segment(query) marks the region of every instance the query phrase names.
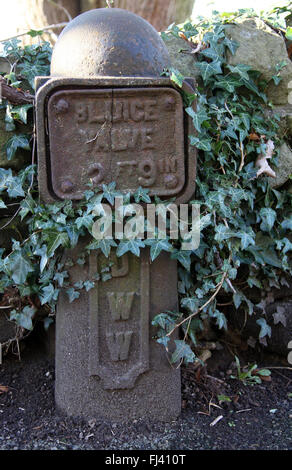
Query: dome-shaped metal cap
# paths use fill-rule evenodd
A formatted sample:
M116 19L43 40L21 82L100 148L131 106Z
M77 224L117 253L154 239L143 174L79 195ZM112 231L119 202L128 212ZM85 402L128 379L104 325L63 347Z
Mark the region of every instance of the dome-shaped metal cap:
M57 77L86 78L95 76L128 77L159 77L164 69L170 67L170 59L166 46L155 29L146 21L140 17L128 11L116 8L103 8L89 11L80 15L68 24L61 34L53 50L51 66L51 76Z

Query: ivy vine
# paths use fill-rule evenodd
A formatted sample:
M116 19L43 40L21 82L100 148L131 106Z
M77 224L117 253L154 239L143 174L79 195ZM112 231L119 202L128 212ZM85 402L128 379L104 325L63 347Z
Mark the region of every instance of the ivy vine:
M178 260L180 307L179 312L161 312L153 319L153 325L157 326L157 340L167 348L171 337L178 327L182 327L183 337L175 340L176 348L170 360L191 362L197 359L194 351L206 321L214 322L219 329L227 329L228 321L224 304L230 304L236 310L242 308L251 316L257 307L248 296L249 289L256 288L266 292L273 288L280 289L292 273L289 252L292 248L291 237L292 220L291 195L284 187L280 190L272 189L265 175L258 176L258 161L266 155L271 141L274 149L270 163L276 169L279 148L282 138L279 126L280 117L274 114L267 120L267 110L273 110L265 94L266 85L259 73L245 64L230 66L227 61L227 52L233 54L239 46L225 35L225 25L242 15L251 16L250 10L230 15L216 15L210 20L202 19L198 24L186 23L181 27L173 26L168 33L187 40L196 52L195 66L200 76L196 92L196 111L190 106L194 97L184 94L186 110L193 121L197 134L189 136L191 144L198 148L198 164L195 196L190 204L201 204L201 242L198 250L181 251L181 241L161 240L95 240L92 236L92 227L96 219L95 207L103 202L112 205L116 196L124 197L124 205L134 202L150 203L149 190L138 188L133 195L117 192L115 181L96 190L90 184L83 200L75 204L69 201L49 205L39 202L36 178L34 135L14 133L15 127L27 123L31 105L14 106L4 101L1 106L6 109L6 129L12 133L4 149L8 160L12 160L19 149L31 149L33 156L32 164L17 173L9 169L0 168L0 209L8 218L2 229L15 227L15 234L10 249L0 248L0 291L2 295L1 308L9 309L10 319L26 330L31 330L35 321L40 318L47 327L53 321L54 311L61 289L65 290L71 302L79 297L81 289L88 291L94 287L97 280L105 281L111 277L110 264L90 279L72 284L68 271L73 260L62 261L63 250L74 248L81 239L91 238L77 262L83 265L90 250L99 250L108 258L113 248L118 256L130 252L137 256L148 245L152 262L163 251L167 251L170 257ZM4 54L11 65L11 71L3 77L13 87L33 90L35 75L47 75L51 51L48 42L22 48L16 39L4 44ZM259 321L261 340L272 333L264 316ZM179 90L184 78L179 71L171 70L169 75ZM280 63L272 80L279 82L279 70L286 65ZM169 202L155 198L155 203L165 204Z

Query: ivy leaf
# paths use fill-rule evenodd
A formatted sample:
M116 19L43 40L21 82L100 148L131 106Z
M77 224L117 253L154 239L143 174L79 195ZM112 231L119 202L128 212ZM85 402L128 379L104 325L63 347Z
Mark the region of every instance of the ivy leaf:
M171 363L175 363L182 360L186 363L190 362L194 362L196 358L195 354L193 352L190 347L185 341L181 340L175 340L174 343L175 341L176 348L172 355L171 359Z
M287 219L286 219L281 223L281 227L285 230L292 230L292 215Z
M66 292L69 298L69 302L71 303L76 299L80 297L80 292L76 291L74 288L70 288L66 290Z
M227 321L225 316L223 313L216 309L212 314L212 317L215 318L216 318L216 323L219 329L225 328L223 329L227 330Z
M287 319L285 314L285 310L283 307L279 307L278 305L276 313L273 314L273 316L274 324L277 325L278 323L282 323L282 324L285 328L287 325Z
M255 235L251 228L249 232L246 231L237 233L237 235L240 239L241 237L241 246L242 250L248 249L247 248L251 245L255 245Z
M53 285L54 284L49 284L49 285L42 288L40 292L40 295L41 305L43 305L47 303L50 303L52 300L56 301L58 299L59 289L55 289Z
M277 214L273 209L269 208L262 208L259 213L260 216L262 220L262 222L260 226L261 230L265 231L266 232L271 232L269 231L273 228L277 215Z
M187 271L190 271L191 261L191 256L192 252L188 250L182 251L177 250L172 253L171 256L172 259L177 259Z
M209 119L209 117L205 110L203 108L199 109L196 113L192 107L187 107L185 110L187 113L188 114L192 117L194 126L198 132L201 132L201 126L203 122Z
M237 64L236 66L228 65L227 66L227 67L232 73L237 74L243 79L247 80L248 82L250 79L250 78L247 72L251 70L251 68L249 65L241 64Z
M10 314L10 320L15 320L18 325L28 330L32 330L33 328L32 319L35 313L36 309L32 307L27 306L26 305L21 312L17 312L16 310L11 311Z
M16 285L24 284L26 280L29 273L34 271L33 267L29 260L23 256L21 252L18 252L14 257L12 262L10 266L12 272L11 276Z
M237 309L238 309L242 302L243 298L242 294L241 294L238 292L237 292L233 294L233 302L236 308Z
M11 113L14 119L22 121L25 124L27 124L27 114L28 110L32 108L34 106L31 104L25 104L27 105L15 106L11 109Z
M198 137L190 136L191 145L195 146L199 149L206 151L211 151L212 149L210 141L211 140L199 138Z
M218 74L222 74L221 63L218 61L214 61L210 63L206 62L198 62L194 64L200 69L202 78L203 78L204 82L208 81L209 78L213 76Z
M84 282L84 287L86 291L87 292L93 288L95 287L95 286L94 282L88 280Z
M225 37L223 41L223 44L228 47L228 48L233 56L240 45L235 41L231 40L227 37Z
M59 286L63 288L64 280L69 277L69 275L67 271L61 271L63 272L58 272L54 275L53 280L57 281Z
M116 253L118 257L120 257L124 254L128 252L132 252L135 256L140 256L140 248L144 248L145 246L144 242L142 240L138 239L132 239L134 240L122 241L121 241L117 249Z
M177 86L181 88L183 84L184 78L184 77L179 71L175 69L171 69L171 72L170 77L171 81L177 85Z
M163 250L169 252L173 250L172 246L167 239L158 240L154 239L153 240L151 239L152 240L147 240L145 241L145 245L147 245L151 246L150 252L151 260L154 261L161 252Z
M272 334L271 327L269 326L264 318L261 318L256 321L256 322L261 328L259 335L260 340L266 336L271 337Z
M5 146L6 150L7 159L10 161L14 156L18 148L21 148L25 150L30 150L29 140L27 136L23 134L19 134L21 135L13 135L8 141Z
M192 313L196 312L200 306L200 302L198 298L196 297L186 297L181 300L181 307L186 308Z
M222 60L222 58L214 48L210 47L210 48L203 49L200 53L200 54L205 56L206 57L215 61L215 62L218 61Z
M90 229L93 223L93 215L88 214L84 214L76 219L76 225L79 230L81 227L85 227L88 229Z
M45 245L40 246L42 247L37 247L34 252L34 254L41 257L40 266L40 272L42 273L46 266L48 261L47 250L47 246Z
M292 41L292 27L287 27L286 33L285 36L287 40Z
M116 187L116 182L113 182L108 185L104 185L102 186L103 190L103 197L108 201L110 205L114 205L114 200L117 194Z
M153 326L160 327L164 332L169 333L175 326L175 320L167 313L160 313L153 318L152 323Z
M3 200L0 198L0 209L4 209L7 208L7 207Z
M78 230L75 224L75 223L73 224L68 226L68 224L65 228L69 238L72 249L73 248L77 245L79 238L80 234L81 234L80 230Z
M47 332L51 324L55 323L54 322L53 318L47 317L44 319L44 328Z
M240 117L247 131L249 131L250 127L250 118L249 114L245 113L240 113Z
M104 255L104 256L108 258L111 251L111 247L117 247L117 243L114 240L110 239L100 239L102 240L95 241L89 244L86 248L89 250L96 250L100 249Z
M47 254L49 258L53 256L56 250L59 246L63 246L64 247L69 246L69 238L67 234L67 233L55 231L51 231L46 233L47 245Z
M33 213L37 205L35 201L29 193L23 201L22 200L20 205L21 207L20 215L22 220L25 218L28 213Z
M134 196L135 202L138 203L142 201L147 203L151 203L151 199L149 195L149 189L145 189L145 188L140 187L135 191Z
M168 346L168 342L170 341L170 337L168 336L162 336L157 339L157 343L162 344L167 350Z

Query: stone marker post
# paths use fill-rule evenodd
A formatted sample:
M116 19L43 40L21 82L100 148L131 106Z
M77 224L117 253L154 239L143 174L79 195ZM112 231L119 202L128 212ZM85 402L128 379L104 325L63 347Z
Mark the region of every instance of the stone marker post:
M44 202L51 203L62 200L81 200L90 180L98 187L116 180L118 190L132 193L140 186L148 188L150 196L175 197L177 204L188 201L194 190L196 153L188 144L191 122L184 112L182 98L168 78L161 78L162 70L170 66L168 53L161 38L151 25L141 18L127 11L113 8L93 10L78 16L64 29L53 51L51 77L37 78L37 127L40 195ZM176 263L165 252L151 264L147 250L142 251L140 259L130 254L117 258L112 253L111 279L103 283L97 282L96 287L70 304L66 295L61 295L57 308L56 333L56 405L71 416L100 417L115 421L125 421L141 417L167 421L179 416L181 406L180 385L180 370L170 365L163 346L152 339L155 331L151 325L152 318L160 312L178 309ZM70 267L70 276L73 282L87 278L101 269L109 260L93 252L85 266ZM82 247L81 243L70 254L71 258L77 257Z

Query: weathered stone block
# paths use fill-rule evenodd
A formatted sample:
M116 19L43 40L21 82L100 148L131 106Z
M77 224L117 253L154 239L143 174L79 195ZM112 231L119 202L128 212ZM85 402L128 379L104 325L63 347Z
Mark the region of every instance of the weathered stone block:
M269 183L272 188L276 188L280 187L287 182L292 174L292 152L289 146L285 143L283 143L280 148L278 160L278 165L275 169L276 174L276 178L269 177Z
M192 49L187 42L180 38L176 37L170 33L164 35L164 41L169 53L171 61L172 67L177 70L185 77L190 77L200 80L200 72L196 65L196 58L195 54L191 54Z
M56 402L59 409L72 416L91 417L99 417L114 421L126 421L140 417L164 421L172 420L179 415L181 407L180 384L180 370L170 365L165 349L152 338L157 331L151 325L152 316L167 310L177 311L177 277L176 262L171 260L166 253L150 264L149 253L143 250L140 258L130 255L125 255L120 259L116 260L111 269L112 278L104 282L99 281L94 289L88 293L81 293L80 297L71 304L66 294L62 295L58 305L56 331ZM72 282L92 276L110 261L105 258L92 253L85 267L75 266L69 270Z
M288 104L289 85L292 79L292 63L288 56L284 39L261 20L257 18L245 19L234 24L226 26L226 32L228 36L239 44L239 47L234 55L228 53L228 63L231 65L244 64L249 65L255 70L261 72L262 76L265 80L270 81L273 75L276 75L276 65L284 61L288 64L280 71L281 82L277 86L272 82L268 85L267 94L272 103L276 105L284 105Z

